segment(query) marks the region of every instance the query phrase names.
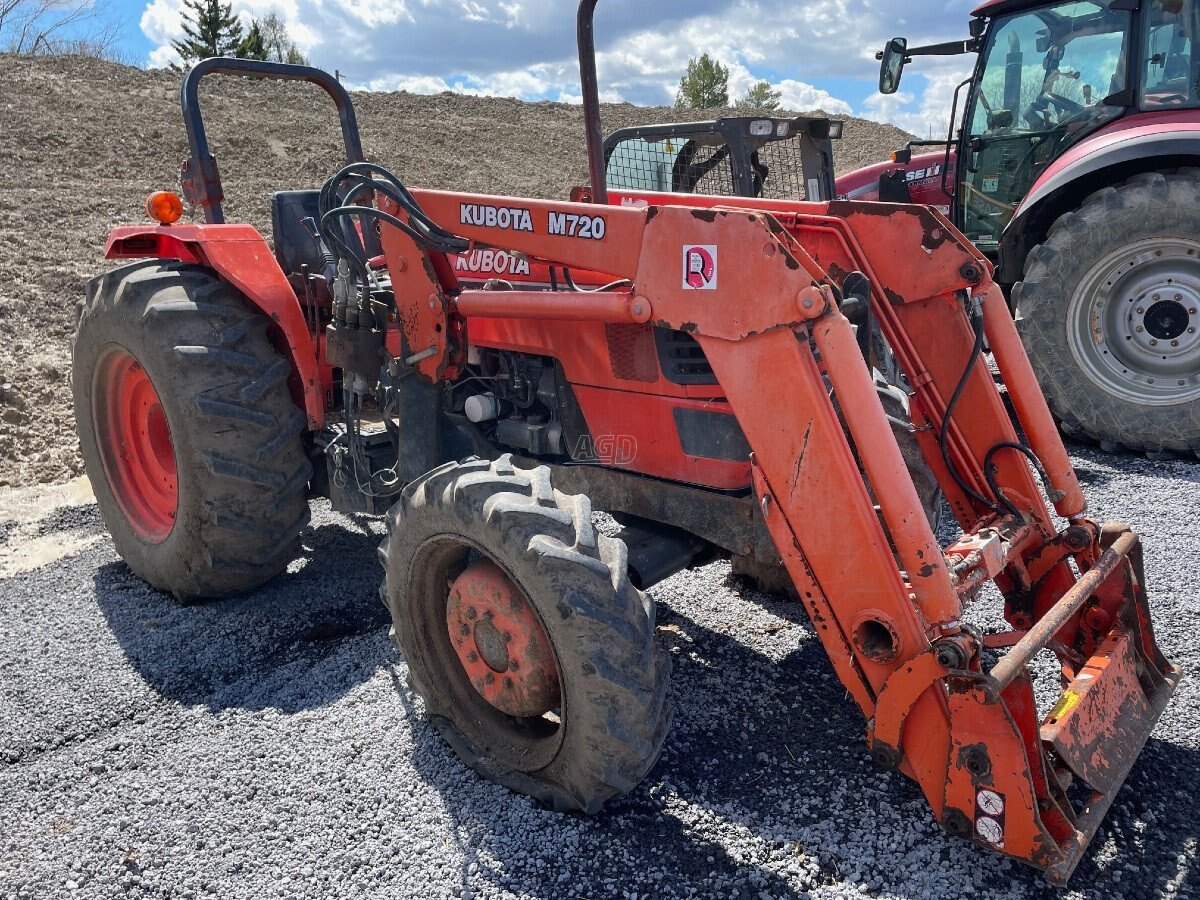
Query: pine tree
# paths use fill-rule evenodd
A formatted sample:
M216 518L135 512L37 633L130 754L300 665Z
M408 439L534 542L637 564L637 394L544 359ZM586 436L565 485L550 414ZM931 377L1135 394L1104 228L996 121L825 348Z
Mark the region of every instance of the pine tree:
M728 69L705 53L697 59L689 60L686 73L681 79L676 101L676 108L708 109L729 106L728 85Z
M782 99L782 93L772 88L768 81L759 81L749 89L745 97L735 104L736 108L743 109L776 111L779 107Z
M182 59L182 67L187 67L203 59L216 56L237 56L243 41L242 27L238 19L233 13L229 2L223 3L218 0L185 0L183 22L184 38L172 42L172 46Z
M245 37L240 43L236 53L239 58L255 60L265 60L269 58L264 35L257 20L252 20L251 26Z

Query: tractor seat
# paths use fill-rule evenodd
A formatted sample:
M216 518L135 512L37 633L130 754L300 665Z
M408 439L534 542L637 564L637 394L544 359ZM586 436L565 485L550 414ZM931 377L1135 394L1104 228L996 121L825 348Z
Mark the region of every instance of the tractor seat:
M311 274L322 273L325 264L317 244L303 224L303 219L319 217L319 191L315 190L278 191L272 195L271 204L272 232L276 258L286 275L299 274L304 265ZM364 263L368 259L351 219L344 218L340 220L344 241ZM378 253L378 240L371 229L367 229L369 243L374 254Z

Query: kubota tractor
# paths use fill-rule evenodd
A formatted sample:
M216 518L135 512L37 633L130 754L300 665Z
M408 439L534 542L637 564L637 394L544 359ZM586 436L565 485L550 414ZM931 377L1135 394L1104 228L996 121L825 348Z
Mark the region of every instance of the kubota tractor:
M841 177L837 193L849 199L927 203L939 207L997 266L997 278L1007 293L1028 353L1051 408L1065 433L1098 440L1105 449L1125 448L1150 453L1200 454L1200 44L1200 3L1195 0L988 0L972 12L969 40L918 48L893 38L882 53L881 92L896 92L906 63L918 56L978 55L972 76L957 89L948 140L915 142L895 160ZM939 146L940 150L913 154L912 149Z
M590 0L581 2L578 21L591 184L572 202L411 189L362 155L349 98L339 84L315 68L209 59L185 76L182 101L193 155L184 170L185 193L205 221L183 225L181 200L160 192L147 203L158 223L117 227L105 255L138 261L96 278L80 308L73 373L81 446L102 514L125 561L152 584L188 600L251 589L287 566L314 495L328 495L336 508L387 512L384 595L411 680L433 725L477 772L558 809L590 811L635 786L655 762L668 730L669 657L655 643L655 601L642 589L716 557L740 555L783 568L845 688L863 710L872 759L913 779L949 832L1041 868L1058 884L1070 877L1181 677L1155 646L1138 539L1125 525L1094 523L987 260L944 217L924 206L736 198L606 189ZM320 189L274 195L274 250L253 226L223 222L221 185L196 105L198 82L213 72L317 82L338 102L349 162ZM964 531L950 546L940 547L848 314L874 318L912 387L908 428ZM1044 715L1035 706L1031 660L1047 648L1061 663L1061 699ZM1003 593L1010 631L986 634L970 623L969 604L991 582ZM986 340L1007 386L1026 442L1020 442L983 354ZM473 254L491 254L493 278L459 278ZM620 537L604 536L592 520L603 509L624 524Z

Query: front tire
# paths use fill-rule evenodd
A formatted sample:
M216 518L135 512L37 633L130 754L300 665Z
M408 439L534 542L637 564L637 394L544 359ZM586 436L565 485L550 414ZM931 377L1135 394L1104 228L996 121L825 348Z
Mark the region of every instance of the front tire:
M597 812L610 797L630 791L648 772L660 752L669 723L669 657L656 645L654 601L629 583L625 544L595 532L589 499L554 491L547 467L519 471L507 455L497 460L446 464L408 486L389 515L388 537L379 551L386 570L384 596L394 622L393 637L408 662L410 687L424 699L428 719L460 757L481 775L561 811Z
M204 267L152 260L117 269L92 281L79 311L73 350L72 386L81 451L100 511L119 554L139 577L185 601L229 596L255 588L287 568L308 518L307 486L312 470L301 443L307 420L292 400L287 383L292 367L267 341L267 322L238 291Z
M1013 296L1017 325L1048 403L1066 434L1096 440L1108 452L1121 448L1151 454L1200 452L1200 169L1169 174L1149 173L1091 195L1079 210L1065 214L1054 224L1045 242L1030 253L1023 281L1015 286Z

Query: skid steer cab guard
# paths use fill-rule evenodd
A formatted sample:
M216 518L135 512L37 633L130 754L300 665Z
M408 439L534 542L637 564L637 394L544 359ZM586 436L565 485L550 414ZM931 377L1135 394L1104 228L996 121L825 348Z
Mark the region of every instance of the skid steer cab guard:
M710 121L637 126L620 129L609 135L604 142L607 187L611 189L794 200L827 201L834 197L833 141L841 138L844 123L823 117L800 116L784 118L737 116Z
M168 260L121 269L93 283L79 334L91 341L103 316L143 290L152 300L134 326L148 343L173 321L187 327L163 357L212 382L214 393L165 414L177 447L194 421L237 420L260 444L236 461L229 446L207 455L197 491L228 484L239 514L203 521L226 557L202 547L183 587L161 563L176 534L118 545L137 573L182 596L214 596L263 581L236 552L252 537L278 572L305 518L289 504L299 486L345 500L355 491L391 506L385 557L388 603L417 688L431 704L449 684L462 704L437 707L438 726L465 760L483 774L559 808L593 811L648 772L665 736L668 661L653 649L653 605L634 589L717 555L745 554L780 566L805 608L838 676L867 718L866 741L875 763L913 778L948 832L1042 869L1054 884L1067 882L1181 677L1155 646L1138 537L1125 526L1095 524L988 262L942 215L927 207L839 201L807 202L608 190L591 29L595 0L583 0L577 19L593 200L582 203L410 189L380 167L361 163L349 103L327 77L306 68L213 61L185 81L184 112L194 107L194 81L209 71L319 81L339 102L350 164L328 182L316 231L325 254L289 257L287 207L277 202L275 253L250 226L221 224L219 179L199 128L192 132L191 193L207 224L121 227L109 236L108 257ZM909 429L964 532L949 548L939 546L850 320L876 322L911 386ZM592 441L637 432L656 453L571 458L562 435L574 429ZM527 677L469 614L484 594L520 635ZM984 635L965 616L987 582L1002 591L1009 631ZM1060 698L1044 716L1035 706L1032 659L1049 648L1061 666ZM738 439L708 451L661 451L699 411L708 436L718 427ZM500 279L459 281L457 261L478 251L523 264ZM476 385L521 380L520 402L558 404L549 422ZM633 516L622 546L591 531L592 508ZM383 413L384 442L368 443L362 410L376 396ZM981 351L990 346L1015 410L1021 441ZM565 584L595 592L620 612L597 616L595 597L574 608ZM303 418L270 433L285 408L284 383ZM344 477L323 482L310 463L338 459ZM705 377L677 384L668 377L678 359ZM88 467L99 494L114 482L107 467ZM582 726L576 717L598 692L607 699ZM77 342L75 385L93 383L81 353ZM77 413L89 422L95 398L77 399ZM599 665L572 656L596 643ZM103 506L107 523L119 520L120 503ZM685 336L660 355L660 335ZM275 517L260 527L252 499ZM179 504L184 505L187 472L179 468ZM161 442L145 449L166 466ZM237 291L250 311L231 312ZM289 216L307 215L307 194ZM385 465L369 455L393 447Z

